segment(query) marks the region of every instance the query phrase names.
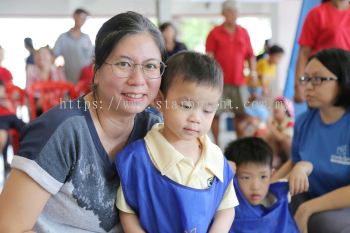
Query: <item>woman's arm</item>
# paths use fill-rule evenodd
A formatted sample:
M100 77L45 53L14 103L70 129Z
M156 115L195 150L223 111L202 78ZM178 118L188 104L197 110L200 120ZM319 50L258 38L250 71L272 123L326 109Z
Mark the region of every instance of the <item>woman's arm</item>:
M271 183L278 181L280 179L285 178L287 177L294 166L294 164L292 160L289 160L283 164L282 167L277 170L271 177Z
M209 233L214 233L221 232L219 233L229 232L229 231L231 227L235 216L235 212L234 208L228 208L230 209L226 209L217 211L214 217L213 223L210 228Z
M350 207L350 185L335 190L319 197L310 200L300 205L294 217L297 225L301 232L307 232L307 223L311 215L319 212Z
M136 215L134 214L127 213L120 211L119 212L120 219L124 232L127 233L145 233L145 232L142 228Z
M50 193L49 193L22 171L15 169L13 169L10 174L9 178L0 196L0 233L5 233L12 232L10 233L30 232L32 229L38 217L42 211L46 203L50 197Z

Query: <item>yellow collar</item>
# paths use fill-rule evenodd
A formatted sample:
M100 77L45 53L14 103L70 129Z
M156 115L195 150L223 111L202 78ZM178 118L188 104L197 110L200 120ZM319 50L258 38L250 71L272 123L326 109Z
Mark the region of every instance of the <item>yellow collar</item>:
M186 157L176 150L164 137L161 133L160 133L164 126L164 123L158 123L149 131L145 138L146 145L154 163L162 175L166 175L167 172L175 166L182 160L186 159ZM219 147L212 143L208 136L206 135L200 138L202 149L201 159L203 159L203 169L207 169L223 183L223 174L224 160L222 152Z

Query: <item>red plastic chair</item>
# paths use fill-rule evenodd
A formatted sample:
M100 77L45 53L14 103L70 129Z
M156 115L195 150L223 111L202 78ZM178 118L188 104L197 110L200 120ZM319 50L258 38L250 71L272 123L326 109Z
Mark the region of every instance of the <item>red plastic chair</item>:
M16 114L17 114L19 118L23 118L23 112L21 111L23 106L25 106L26 102L26 94L25 90L24 90L19 87L12 84L8 84L10 85L6 85L6 89L7 95L13 107L12 111ZM13 151L15 155L19 149L19 143L20 133L15 129L9 129L9 134L12 139L12 140Z
M26 94L25 90L24 90L19 87L12 84L6 86L6 91L9 99L14 108L14 109L12 110L17 111L18 108L24 106L26 101Z
M34 83L30 88L28 92L29 100L31 115L31 121L37 117L36 112L37 101L41 101L42 112L46 112L51 108L63 101L73 99L77 97L77 93L76 92L75 87L72 83L65 81L42 81Z

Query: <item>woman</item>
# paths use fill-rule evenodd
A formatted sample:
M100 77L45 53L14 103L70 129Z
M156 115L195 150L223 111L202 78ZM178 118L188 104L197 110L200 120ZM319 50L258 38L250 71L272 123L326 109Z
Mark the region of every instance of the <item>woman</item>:
M54 63L54 58L52 54L52 52L48 46L45 47L42 47L38 49L35 53L34 60L35 58L35 64L30 65L32 64L27 65L26 74L27 77L26 82L26 88L29 89L31 85L33 85L35 82L51 80L65 80L65 76L63 70L59 68L58 69Z
M350 232L350 131L350 52L340 49L328 49L319 52L311 58L305 69L305 74L300 80L300 84L305 88L306 100L311 109L297 119L292 144L292 160L280 169L286 171L291 170L289 181L290 191L292 195L308 191L308 193L296 196L292 202L292 208L296 209L295 218L297 225L302 233L309 232L326 233L335 232Z
M115 155L128 143L145 136L148 129L160 119L154 115L143 111L157 95L164 66L161 61L165 48L161 33L148 19L134 12L127 12L115 16L103 24L96 37L95 48L95 60L93 92L75 101L64 103L47 112L28 126L22 136L19 156L15 156L12 164L13 169L0 197L0 232L21 232L33 230L37 232L121 232L119 221L115 204L119 179L113 164Z
M171 23L170 22L166 22L162 24L159 27L165 41L167 53L166 55L166 59L164 60L167 60L167 58L176 53L185 50L187 50L187 48L185 44L176 40L177 33L176 30L175 26Z

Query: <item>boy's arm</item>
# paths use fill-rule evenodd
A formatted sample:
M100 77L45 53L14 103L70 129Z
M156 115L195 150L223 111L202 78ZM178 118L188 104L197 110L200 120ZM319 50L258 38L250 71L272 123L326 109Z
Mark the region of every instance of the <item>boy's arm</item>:
M145 232L142 228L136 215L135 214L127 213L120 211L119 210L120 219L123 229L125 233L145 233Z
M213 223L210 229L209 233L220 232L228 232L232 225L235 214L235 212L234 207L238 205L239 204L236 196L234 187L233 183L233 179L232 179L229 184L227 188L219 206L213 220Z
M209 231L209 233L214 233L221 232L219 233L229 232L233 222L235 214L235 212L234 208L228 208L230 209L226 209L217 211L214 217L213 223Z
M145 232L142 228L137 217L132 209L127 203L124 194L122 186L120 185L118 189L117 196L117 201L116 205L119 210L119 215L122 226L125 233L143 233Z

